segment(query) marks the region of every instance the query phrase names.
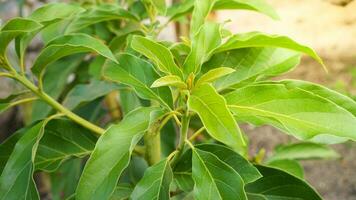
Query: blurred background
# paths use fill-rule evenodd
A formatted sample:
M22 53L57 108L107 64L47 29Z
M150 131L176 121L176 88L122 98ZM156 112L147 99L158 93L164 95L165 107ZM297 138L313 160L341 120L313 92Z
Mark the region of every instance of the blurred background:
M261 31L271 33L286 35L301 43L313 47L324 60L330 72L327 73L314 61L306 57L298 68L284 76L283 78L295 78L320 83L356 99L356 0L267 0L277 11L281 18L278 22L257 13L242 11L218 11L214 17L221 22L229 20L226 26L233 32ZM317 189L326 200L356 200L356 143L349 142L344 144L331 146L343 157L337 160L323 160L303 161L306 179ZM265 149L267 155L272 153L274 148L277 144L290 142L295 140L273 128L265 126L261 127L255 127L244 125L244 129L251 139L251 152L255 153L261 149ZM12 17L19 16L25 16L34 9L44 4L53 1L47 0L0 0L0 17L2 24ZM20 108L14 108L0 115L0 142L22 125L21 118L22 114ZM0 80L0 97L6 97L13 89L14 85L8 80ZM172 26L162 33L161 38L174 40L175 36L172 32ZM32 43L29 56L35 57L37 51L41 45L40 41Z

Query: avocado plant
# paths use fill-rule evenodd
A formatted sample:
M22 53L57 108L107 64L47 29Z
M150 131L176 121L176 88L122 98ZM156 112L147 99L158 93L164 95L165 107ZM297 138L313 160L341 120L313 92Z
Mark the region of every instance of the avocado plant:
M102 200L111 199L172 199L231 200L294 199L317 200L322 198L303 178L301 168L294 168L296 160L318 157L333 158L339 156L325 145L356 139L356 102L350 98L320 85L305 81L273 78L291 71L299 64L302 54L308 55L326 69L320 57L310 48L300 44L287 37L254 32L234 34L225 28L225 24L207 20L210 12L224 9L247 10L261 13L275 19L279 17L270 5L261 0L185 0L169 5L163 0L129 0L125 1L100 1L81 3L49 3L39 8L26 17L13 18L5 23L0 30L0 77L12 80L20 89L0 101L0 113L14 106L30 107L31 113L24 120L26 126L13 134L0 145L0 200L41 199L38 190L45 191L50 199ZM244 123L273 126L302 142L278 148L274 156L263 162L261 156L248 153L249 139L240 127ZM190 33L179 35L179 41L160 41L160 33L172 22L188 28ZM34 38L41 38L43 46L32 63L27 50Z

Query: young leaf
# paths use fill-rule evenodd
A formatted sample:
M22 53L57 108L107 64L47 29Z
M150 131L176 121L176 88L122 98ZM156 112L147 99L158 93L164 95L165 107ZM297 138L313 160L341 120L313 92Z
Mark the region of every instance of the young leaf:
M169 76L165 76L158 79L151 85L151 88L155 88L165 86L173 86L179 88L186 89L187 87L187 85L182 81L180 77L173 75L167 75Z
M38 30L42 27L42 25L33 20L20 18L15 18L13 19L8 21L0 30L0 42L1 40L0 47L0 57L4 57L6 52L6 49L8 45L13 39L22 34L32 32ZM1 58L0 60L0 65L1 63Z
M33 178L34 166L34 155L37 149L39 139L42 137L45 124L45 120L34 125L26 130L26 131L16 144L0 177L0 200L13 199L39 199L38 193L36 189L35 183Z
M267 162L268 163L278 160L290 159L295 160L316 159L335 159L340 157L340 155L331 148L325 145L307 142L303 142L301 143L297 143L288 145L284 145L277 148L276 147L276 151L273 156L268 159Z
M152 84L159 76L154 70L153 66L148 62L135 56L128 54L119 54L118 57L119 64L109 61L105 64L103 72L103 76L107 79L116 82L125 84L133 87L136 92L141 98L150 100L151 99L156 100L168 108L172 107L173 103L171 92L168 87L163 87L152 89L150 87Z
M99 40L85 34L71 34L69 35L61 36L51 41L43 51L40 54L37 58L32 68L32 72L38 77L42 75L44 70L47 66L49 64L63 57L77 53L89 52L93 52L97 53L114 62L117 62L116 59L108 47Z
M137 21L137 17L132 14L119 6L115 4L102 4L98 6L96 6L86 11L81 13L71 22L67 28L66 32L69 33L75 32L80 30L91 25L101 23L99 22L107 21L125 19L136 21Z
M201 27L204 23L205 22L208 15L211 11L216 1L217 0L195 0L194 3L194 9L192 14L192 18L191 22L190 31L191 38L192 38L197 34Z
M133 36L131 44L132 48L138 52L144 55L152 61L160 71L170 75L176 75L180 77L182 77L182 72L180 68L175 64L172 53L164 46L150 39L140 36L135 35L137 36Z
M206 83L211 83L220 78L232 73L236 71L236 70L233 69L228 67L220 67L211 70L201 76L196 83L197 86Z
M234 91L225 95L228 104L231 111L235 114L238 119L259 125L264 124L275 126L296 137L303 140L314 140L321 136L330 136L356 140L356 136L354 132L356 128L356 117L344 109L326 99L301 89L297 88L290 88L283 84L277 82L275 83L261 83L248 86Z
M40 141L35 159L35 166L36 170L47 171L47 172L54 171L66 160L72 157L77 157L81 158L91 153L95 145L96 139L91 132L72 122L68 120L59 119L57 120L53 120L48 123L44 131L44 135Z
M304 177L304 172L303 168L297 161L290 159L284 159L282 160L277 160L269 162L268 161L268 166L269 166L282 170L291 174L301 179L305 178Z
M133 191L130 199L136 200L140 199L145 200L143 199L160 200L166 200L170 199L170 185L172 181L173 177L172 170L170 166L169 159L166 158L158 163L147 169L142 179L138 182Z
M311 57L317 61L325 67L321 58L316 54L314 50L306 46L299 44L291 39L285 36L271 35L264 34L259 32L248 32L250 33L237 34L233 36L224 44L219 47L215 52L221 52L236 49L252 47L276 47L288 49L309 55Z
M85 166L83 173L80 179L76 193L76 199L81 200L108 199L114 191L119 178L122 172L127 166L129 162L131 154L138 141L142 138L144 131L146 131L149 126L151 112L159 110L157 108L150 107L148 108L140 108L133 111L126 116L119 124L111 126L102 137L99 138L94 150Z
M257 80L280 75L293 69L300 61L300 53L286 49L266 47L259 47L246 48L223 52L215 54L210 60L203 65L202 70L206 72L217 67L228 67L237 70L229 75L215 81L214 86L219 91L240 84L252 82Z
M239 9L255 11L259 12L268 16L274 19L279 19L279 17L274 8L265 1L263 0L251 0L247 1L243 0L218 0L214 6L214 9L219 9L217 10L224 9Z
M197 113L201 119L207 131L212 137L221 142L228 145L241 152L244 152L246 144L244 140L243 136L238 126L229 110L228 110L225 99L215 91L215 90L212 86L207 84L204 84L200 86L195 88L189 98L188 103L189 110L193 111Z
M69 109L73 109L78 106L82 103L89 102L105 95L119 88L119 86L115 84L111 84L106 82L100 81L94 79L88 84L79 84L75 86L74 87L67 95L63 102L64 106L68 108Z
M212 53L221 43L222 38L221 33L221 25L216 23L205 23L200 29L197 34L193 37L192 41L191 50L189 54L184 63L183 68L185 75L189 75L190 73L199 74L201 67L201 65L209 59Z
M240 199L242 200L247 199L244 189L244 183L240 175L231 167L220 160L214 154L194 148L192 151L193 156L192 159L192 175L195 183L194 192L195 199L200 200L218 200L216 199L225 200L233 200Z
M259 165L255 167L257 167L260 172L263 176L263 177L256 181L245 186L245 189L248 195L257 196L262 197L260 198L270 200L279 199L299 199L318 200L322 199L318 193L310 186L302 180L287 173L277 169L264 166L259 166Z

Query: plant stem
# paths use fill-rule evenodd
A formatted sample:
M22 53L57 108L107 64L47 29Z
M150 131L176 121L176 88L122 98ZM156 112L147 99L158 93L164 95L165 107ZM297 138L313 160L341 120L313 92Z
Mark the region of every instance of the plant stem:
M180 136L179 143L177 149L177 153L172 160L171 165L174 166L180 157L182 155L185 144L185 142L187 139L188 132L190 120L190 117L188 113L186 113L182 118L182 124L180 130Z
M145 155L145 157L147 161L150 166L155 164L159 162L161 158L161 151L160 136L160 132L158 131L148 131L144 136L144 142L146 150Z
M26 78L16 73L12 75L12 77L21 83L26 87L29 89L41 99L58 111L62 113L68 117L70 119L84 127L100 135L102 135L105 131L105 130L93 124L77 115L66 108L59 103L47 94L44 92L40 90L31 82Z

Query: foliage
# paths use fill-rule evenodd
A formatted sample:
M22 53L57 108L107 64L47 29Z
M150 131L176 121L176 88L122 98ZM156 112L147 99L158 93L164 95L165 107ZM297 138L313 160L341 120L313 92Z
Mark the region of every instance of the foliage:
M0 76L12 79L23 88L22 92L15 91L8 97L0 100L0 112L21 104L33 102L32 119L26 121L26 126L12 135L0 145L0 199L40 199L34 177L35 172L46 173L52 187L48 189L54 199L74 198L79 200L100 199L247 199L321 199L320 195L303 180L303 170L297 161L307 159L334 159L340 156L326 145L356 139L356 102L350 98L317 84L298 80L268 80L293 70L298 64L302 54L306 54L325 67L320 57L310 48L300 44L287 37L256 32L234 34L225 29L223 25L206 19L213 10L230 9L255 11L277 19L279 15L263 0L242 1L238 0L186 0L169 6L162 0L128 0L117 3L50 3L36 10L27 17L10 19L0 30ZM248 150L249 139L240 127L242 123L273 126L296 138L302 142L277 147L275 154L263 161L263 152L259 155L251 155ZM190 34L180 35L181 42L159 41L159 33L170 23L176 23L190 28ZM27 66L26 50L34 37L42 37L44 46L31 66ZM8 47L14 41L18 62L9 62ZM191 15L190 26L183 21ZM157 16L165 16L166 22Z

